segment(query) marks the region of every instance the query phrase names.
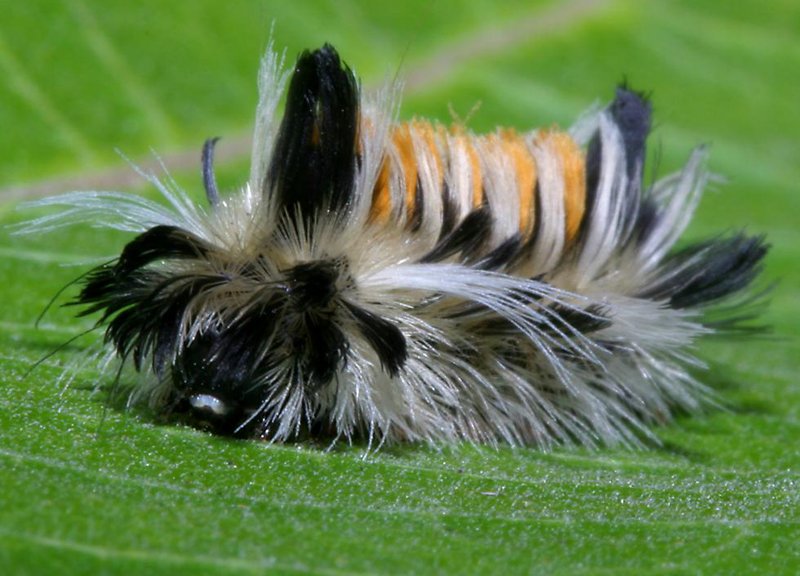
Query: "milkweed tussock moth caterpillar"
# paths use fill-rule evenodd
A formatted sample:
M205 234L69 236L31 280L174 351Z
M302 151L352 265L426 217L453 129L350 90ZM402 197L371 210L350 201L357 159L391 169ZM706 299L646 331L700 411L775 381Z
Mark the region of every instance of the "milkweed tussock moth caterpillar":
M76 223L97 223L137 234L114 261L90 270L75 301L84 316L95 316L111 353L140 373L132 399L146 401L160 413L187 415L192 422L220 433L283 441L310 433L384 441L468 441L545 447L555 443L636 445L677 410L698 411L710 392L690 374L697 337L737 326L737 317L709 322L707 314L746 290L759 272L767 248L762 238L734 234L672 250L688 224L707 179L704 148L694 149L683 169L648 186L643 185L645 142L650 129L651 107L646 98L622 85L609 106L586 116L571 131L502 129L483 135L422 120L396 123L393 90L362 96L357 80L330 45L301 54L290 74L282 70L282 59L269 50L262 62L250 179L238 193L220 195L213 174L214 139L203 147L202 164L208 207L195 204L172 182L148 177L168 201L168 207L137 196L112 192L74 192L36 203L65 209L30 222L28 229L41 231ZM275 110L288 82L285 110L280 121Z

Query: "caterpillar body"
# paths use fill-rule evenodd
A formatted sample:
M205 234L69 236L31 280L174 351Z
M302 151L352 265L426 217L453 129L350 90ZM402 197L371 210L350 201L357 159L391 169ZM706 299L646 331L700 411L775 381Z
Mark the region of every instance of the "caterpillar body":
M652 109L646 97L622 85L611 104L582 118L569 132L553 128L522 133L507 129L477 136L461 124L451 127L419 120L396 124L394 91L362 96L357 79L330 45L300 55L291 74L282 71L282 59L269 50L262 61L250 180L239 193L220 195L213 172L214 138L203 147L202 164L208 207L196 205L174 183L147 176L168 200L167 206L132 195L109 192L75 192L38 202L67 208L31 222L31 229L43 230L78 222L98 223L137 234L114 261L90 270L74 303L83 306L80 315L98 315L109 353L140 373L130 401L144 400L161 413L186 415L191 422L220 433L283 441L310 434L384 441L468 441L545 447L557 443L637 445L678 410L697 411L711 394L690 372L700 362L692 355L692 343L700 336L737 327L742 314L711 319L709 313L743 300L768 248L762 238L737 233L674 249L706 185L705 148L695 149L683 169L646 187L643 168ZM285 83L289 82L282 121L275 116Z

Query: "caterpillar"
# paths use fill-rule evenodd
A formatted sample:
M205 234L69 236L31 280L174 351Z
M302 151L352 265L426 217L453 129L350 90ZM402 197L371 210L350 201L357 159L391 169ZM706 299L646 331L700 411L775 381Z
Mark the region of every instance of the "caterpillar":
M551 128L520 132L505 128L479 136L457 121L452 127L424 120L396 121L397 87L363 95L358 80L331 45L302 53L289 73L271 47L261 61L250 179L238 193L220 194L212 165L217 138L206 141L200 158L207 206L197 204L171 180L144 174L166 199L166 204L117 192L74 192L36 202L63 209L30 221L29 229L42 231L77 223L101 224L136 234L113 261L97 266L80 279L79 315L95 317L108 355L138 373L130 402L147 402L157 413L181 418L215 433L281 442L309 436L389 442L469 442L547 447L554 444L635 445L656 437L652 429L682 411L696 412L714 397L695 375L694 342L700 337L743 328L750 316L745 309L768 247L763 237L732 233L675 248L707 184L706 147L696 147L681 170L646 186L643 168L652 112L649 98L622 84L609 105L584 115L570 131ZM283 119L276 113L286 88Z

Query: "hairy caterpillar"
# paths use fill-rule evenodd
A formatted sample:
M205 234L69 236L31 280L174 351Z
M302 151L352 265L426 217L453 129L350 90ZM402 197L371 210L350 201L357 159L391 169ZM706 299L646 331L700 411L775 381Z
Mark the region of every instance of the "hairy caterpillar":
M736 234L672 249L690 219L707 179L704 148L694 150L683 170L645 187L642 172L652 109L646 98L623 85L609 106L586 116L569 133L551 129L519 133L505 128L486 135L419 120L396 124L393 91L364 97L355 77L330 45L300 55L291 74L282 71L282 60L269 50L262 62L250 179L240 192L223 196L218 192L213 169L214 138L203 147L202 166L208 208L196 205L173 183L148 177L168 201L169 207L132 195L109 192L74 192L37 203L67 208L29 223L35 231L86 221L137 233L116 260L90 270L74 303L83 306L82 315L98 315L110 353L141 373L132 400L145 400L160 413L184 414L194 423L221 433L283 441L309 433L384 441L468 441L545 446L555 443L636 444L677 409L695 411L710 392L690 374L693 341L702 335L738 327L742 314L713 319L709 315L747 288L759 272L767 248L762 238ZM275 110L288 81L285 111L279 123Z

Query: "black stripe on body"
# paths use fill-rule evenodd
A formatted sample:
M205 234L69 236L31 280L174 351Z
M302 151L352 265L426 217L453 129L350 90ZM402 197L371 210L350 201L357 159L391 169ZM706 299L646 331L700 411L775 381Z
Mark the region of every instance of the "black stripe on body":
M421 180L419 176L417 176L414 186L414 194L413 207L406 226L411 233L419 231L422 225L424 217L424 193Z
M644 93L636 92L623 84L617 88L614 99L607 110L620 132L625 152L626 174L628 178L627 190L613 192L617 194L624 194L626 210L620 225L622 230L632 233L635 239L643 240L658 218L651 201L641 199L643 165L646 152L646 140L651 128L652 106ZM603 159L602 143L599 132L594 135L589 144L586 159L586 186L585 209L580 228L580 239L584 238L594 210Z
M659 278L638 296L658 300L668 300L671 308L688 308L706 305L746 288L761 271L763 259L769 248L761 236L751 237L740 233L729 238L719 239L693 244L669 256L659 268Z
M451 198L447 182L445 181L442 186L442 223L440 231L439 241L446 237L454 228L458 220L458 208L455 200Z
M493 224L493 217L488 207L484 205L468 214L454 229L437 243L432 250L419 260L423 263L430 263L444 260L458 253L467 258L476 256L491 236L491 231Z
M149 229L135 238L125 246L114 268L117 275L124 275L132 271L147 265L156 260L200 258L209 254L213 249L208 243L191 233L178 227L165 225L159 225Z
M274 194L277 206L288 209L291 218L298 210L305 220L313 219L315 214L325 210L341 211L349 205L354 191L359 108L359 93L356 79L351 70L342 64L335 49L328 44L313 52L304 52L298 59L288 91L285 112L277 138L268 174L266 194Z
M390 322L362 308L345 301L345 305L351 314L361 334L374 350L378 357L384 371L392 377L396 376L405 364L408 358L408 354L406 338L400 330Z
M622 134L625 149L628 178L632 180L637 176L637 166L643 164L646 151L646 140L651 128L652 106L645 94L634 91L623 84L617 88L615 98L610 107L611 116Z

